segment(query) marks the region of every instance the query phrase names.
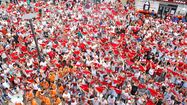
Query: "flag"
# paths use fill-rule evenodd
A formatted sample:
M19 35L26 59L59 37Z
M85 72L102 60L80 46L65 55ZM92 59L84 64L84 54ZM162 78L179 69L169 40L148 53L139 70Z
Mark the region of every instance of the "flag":
M147 86L143 84L139 84L138 87L141 89L145 89L146 87Z
M80 87L83 91L89 91L89 86L86 84L81 84Z
M148 99L146 103L146 105L156 105L151 101L153 100Z
M122 92L120 89L116 88L114 88L114 89L117 94L121 94Z
M127 65L131 66L131 65L135 64L129 60L126 60Z
M157 94L157 91L151 88L148 88L148 90L149 90L151 95L153 96L157 96L158 92Z
M106 87L100 86L94 88L100 93L102 93L105 88Z

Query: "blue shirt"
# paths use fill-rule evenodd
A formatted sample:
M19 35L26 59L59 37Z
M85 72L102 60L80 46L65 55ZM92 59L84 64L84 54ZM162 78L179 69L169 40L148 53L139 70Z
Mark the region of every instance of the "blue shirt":
M183 85L184 88L187 88L187 83L186 81Z
M186 20L183 16L182 21L182 22L186 22Z

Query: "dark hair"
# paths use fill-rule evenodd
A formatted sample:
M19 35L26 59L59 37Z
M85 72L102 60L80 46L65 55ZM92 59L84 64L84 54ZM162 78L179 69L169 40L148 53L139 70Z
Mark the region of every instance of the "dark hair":
M175 96L173 94L171 97L172 100L175 100Z

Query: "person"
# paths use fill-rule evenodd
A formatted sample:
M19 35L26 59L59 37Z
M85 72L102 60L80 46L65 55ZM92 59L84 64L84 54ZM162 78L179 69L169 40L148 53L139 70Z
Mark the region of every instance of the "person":
M50 101L49 97L44 97L43 103L44 101L45 105L51 105L51 101Z
M93 100L93 105L99 105L100 103L99 99L97 98L99 97L95 97Z
M26 97L26 101L29 102L34 98L34 95L32 90L31 90L27 92Z
M13 3L18 4L18 0L13 0Z
M115 105L115 97L112 95L110 95L107 100L108 100L108 105Z
M103 98L101 102L101 105L107 105L108 104L107 100Z
M64 91L64 88L61 84L58 89L58 90L61 95Z
M155 15L154 10L151 11L151 16L154 17Z
M71 96L69 92L67 91L65 91L62 96L62 97L66 103L70 103Z
M59 105L62 104L61 100L56 94L56 98L55 96L53 103L54 102L53 104L55 105Z
M31 104L32 105L38 105L35 99L32 99Z
M137 86L133 85L132 86L131 94L134 95L136 95L138 88Z
M185 16L182 17L182 22L187 22Z

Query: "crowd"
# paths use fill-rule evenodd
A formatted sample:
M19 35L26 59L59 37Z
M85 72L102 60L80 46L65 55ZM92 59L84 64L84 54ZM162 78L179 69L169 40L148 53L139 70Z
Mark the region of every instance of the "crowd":
M18 4L12 3L0 6L0 84L0 103L3 105L7 104L26 105L187 105L187 23L180 21L173 22L169 16L164 19L150 17L137 13L134 8L133 0L131 0L124 7L120 1L109 2L105 1L94 4L88 1L59 1L55 3L40 1L29 5L25 2L20 0ZM21 18L26 13L38 13L37 17L33 19L34 28L40 51L41 59L39 60L31 29L28 21Z

